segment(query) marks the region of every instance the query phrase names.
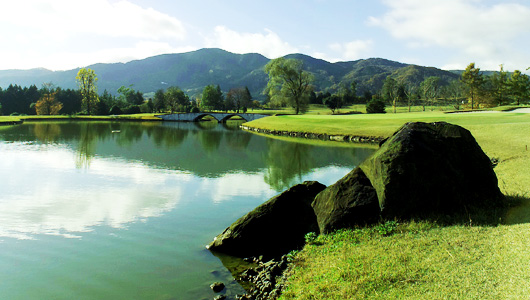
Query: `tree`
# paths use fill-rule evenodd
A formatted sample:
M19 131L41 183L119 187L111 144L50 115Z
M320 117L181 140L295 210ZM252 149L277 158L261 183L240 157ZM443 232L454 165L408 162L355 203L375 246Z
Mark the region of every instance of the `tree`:
M98 108L98 114L101 115L106 115L110 114L110 108L114 105L116 104L116 97L112 95L105 89L103 93L99 98L100 100L97 106Z
M250 106L251 97L250 93L247 88L239 87L241 88L234 88L230 89L226 96L225 103L225 110L227 111L230 109L236 111L238 114L240 110L244 110Z
M366 104L366 109L367 113L371 114L374 113L386 113L385 106L385 102L382 100L376 95L374 95L370 101Z
M398 99L398 84L395 79L394 80L391 76L387 76L384 82L382 89L382 93L384 100L389 101L392 103L393 108L393 112L396 113L396 107Z
M357 89L357 83L353 80L349 86L346 83L342 83L339 89L339 93L341 98L342 103L347 105L348 104L353 104L357 99L356 93Z
M260 101L256 100L253 100L251 103L252 110L256 109L261 108L261 104Z
M524 98L528 97L530 90L530 80L528 76L524 74L522 74L519 70L515 70L512 74L508 82L509 87L511 96L516 100L516 104L519 105Z
M39 115L58 115L60 110L62 109L63 105L61 102L57 101L55 97L56 93L51 91L49 92L44 94L40 99L35 105L36 114Z
M471 109L474 109L474 104L478 93L484 82L483 75L480 71L480 68L475 67L475 63L470 63L461 76L461 81L466 85L467 89L467 94L471 101Z
M435 76L432 76L425 78L423 82L420 85L420 90L422 95L424 99L423 105L423 111L425 111L425 103L429 101L432 105L434 101L437 97L438 97L440 89L439 90L440 84L440 77Z
M214 85L209 85L204 88L202 95L201 106L204 110L218 110L222 109L223 105L223 95L219 85L218 84L216 88Z
M134 85L129 85L129 87L122 86L116 91L120 94L120 99L122 102L126 102L130 104L131 105L139 105L143 104L144 100L143 95L140 91L136 91L132 88L133 86Z
M448 86L446 87L447 95L451 100L455 109L459 110L462 103L463 93L463 85L462 81L461 81L457 79L450 81Z
M166 92L164 97L165 99L166 107L170 109L171 113L177 112L183 112L187 110L190 105L190 101L188 96L177 86L173 86L168 88Z
M96 84L98 80L94 71L90 69L86 68L81 68L77 74L76 79L80 92L82 96L82 103L83 107L89 115L93 113L96 109L96 105L99 100L97 92L97 88Z
M501 63L500 67L500 71L498 73L494 73L491 78L492 89L493 99L497 105L504 105L507 101L508 90L507 73L503 70L503 66Z
M271 102L283 103L286 102L292 106L295 110L296 114L302 113L307 110L309 96L312 89L311 85L314 81L314 77L310 72L303 70L303 61L294 59L277 58L270 61L265 67L265 72L268 74L269 80L267 84L266 91L271 96Z
M411 112L411 108L418 96L418 86L412 83L402 83L401 85L403 88L403 93L404 93L407 100L408 112Z
M158 112L159 113L164 110L166 106L165 95L164 90L162 89L156 90L153 102L153 108L154 112Z
M336 95L332 95L324 99L324 104L331 110L332 114L334 114L336 109L337 110L340 109L342 106L342 99L340 96Z

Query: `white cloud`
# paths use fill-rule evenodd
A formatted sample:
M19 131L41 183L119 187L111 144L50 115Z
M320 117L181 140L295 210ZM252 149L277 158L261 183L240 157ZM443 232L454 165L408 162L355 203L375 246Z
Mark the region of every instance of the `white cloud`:
M396 1L384 0L385 5L391 10L381 17L370 17L369 24L381 27L388 31L395 38L409 41L409 46L413 48L422 47L439 47L452 48L459 51L455 59L481 62L485 64L493 64L489 67L497 66L501 63L516 63L516 59L512 54L518 42L530 39L528 28L530 27L530 7L521 4L500 2L494 5L489 5L481 0L448 0L444 1L432 0L410 0ZM459 64L452 61L450 64Z
M121 62L171 52L195 50L190 47L177 47L173 44L186 39L186 30L180 20L150 8L144 8L125 0L120 1L104 0L27 0L25 1L11 1L1 4L0 34L5 41L0 49L0 69L45 67L53 70L73 68L101 62Z
M127 1L111 2L107 0L83 0L79 1L63 0L27 0L25 1L12 1L2 4L2 23L18 26L42 34L41 39L59 39L74 35L93 34L114 37L131 37L153 39L168 38L166 37L182 39L185 35L185 29L179 20L150 8L146 9Z
M299 50L285 42L275 33L268 29L265 29L265 34L261 33L243 33L237 32L223 26L217 26L215 28L213 36L206 38L206 46L221 48L234 53L260 53L269 58L277 58L289 54L298 52Z
M373 46L373 40L356 40L350 42L341 44L337 43L330 45L331 49L339 53L340 53L341 60L355 60L363 58L367 54L372 50Z

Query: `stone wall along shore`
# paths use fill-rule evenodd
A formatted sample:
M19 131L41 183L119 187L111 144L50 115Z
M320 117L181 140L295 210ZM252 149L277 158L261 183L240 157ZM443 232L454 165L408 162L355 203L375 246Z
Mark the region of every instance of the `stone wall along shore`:
M240 128L247 131L273 135L280 136L294 137L312 139L324 140L344 142L348 142L370 144L378 144L385 139L382 137L363 136L355 135L334 135L311 133L303 132L287 131L273 130L257 128L250 127L242 125L241 124Z

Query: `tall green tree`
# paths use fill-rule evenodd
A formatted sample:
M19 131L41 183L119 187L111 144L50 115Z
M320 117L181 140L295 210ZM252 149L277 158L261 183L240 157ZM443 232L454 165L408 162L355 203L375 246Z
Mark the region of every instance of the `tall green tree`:
M173 86L168 88L165 94L166 107L170 109L171 113L177 111L181 112L185 111L190 105L190 101L188 96L177 86Z
M154 111L159 113L163 111L166 107L165 98L165 93L163 89L156 90L153 102L153 109Z
M390 76L387 76L384 82L382 89L382 95L384 100L387 101L391 102L393 107L393 112L396 113L396 107L398 100L398 90L399 86L396 80Z
M483 75L480 71L480 68L476 67L474 62L470 63L461 76L461 80L467 88L467 94L471 102L471 109L474 109L476 107L474 105L478 95L484 83Z
M406 83L402 82L403 90L406 100L407 100L408 112L411 112L411 108L418 96L418 86L410 82Z
M303 61L294 59L277 58L270 61L265 67L265 72L268 74L269 80L267 84L266 91L271 97L271 102L282 103L287 103L295 109L296 114L302 113L307 110L309 97L312 88L312 84L314 80L314 76L309 72L303 69Z
M93 69L83 68L77 73L76 79L80 92L82 96L82 104L87 114L91 115L96 109L96 105L99 99L97 92L97 83L98 79Z
M423 111L425 111L425 104L428 103L434 103L435 99L438 97L440 90L440 77L434 76L430 76L426 78L425 78L423 82L420 84L420 89L423 99L424 99L423 104Z
M335 114L335 111L340 109L342 107L343 101L341 96L335 94L328 97L323 100L323 104L325 105L331 110L332 114Z
M515 70L511 75L508 81L508 84L511 95L519 106L524 99L529 97L530 93L530 80L528 76L524 74L522 74L519 70Z
M493 74L491 77L492 92L493 100L499 106L504 104L507 102L508 90L509 88L507 79L507 72L504 71L502 63L500 66L500 71Z
M226 96L225 103L225 110L235 110L238 114L240 110L246 110L250 105L251 97L250 93L247 88L240 87L238 88L234 88L230 89Z
M202 95L201 106L204 110L221 110L223 107L223 103L224 97L219 85L215 86L213 85L209 85L204 88Z

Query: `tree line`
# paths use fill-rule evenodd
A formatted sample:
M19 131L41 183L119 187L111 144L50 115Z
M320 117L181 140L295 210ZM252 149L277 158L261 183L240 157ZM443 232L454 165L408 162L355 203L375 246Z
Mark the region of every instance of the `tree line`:
M358 91L356 82L352 81L348 84L342 84L333 94L329 92L315 91L314 75L304 69L302 60L279 58L269 61L264 70L269 78L264 94L268 97L264 104L254 100L247 87L232 87L227 93L223 93L219 85L207 85L200 96L192 98L177 86L161 89L155 92L152 98L145 99L143 93L134 89L132 85L119 87L116 96L105 90L101 95L97 93L97 77L94 71L89 69L81 69L76 77L79 89L63 89L50 83L43 84L40 89L33 85L27 88L12 84L6 90L0 89L0 114L7 115L48 115L65 114L114 115L121 114L177 112L221 111L245 112L249 109L265 107L272 108L291 106L297 114L306 112L309 104L325 104L334 114L344 106L358 103L366 104L367 112L385 112L385 106L391 106L395 113L398 106L407 106L410 112L412 106L430 107L451 105L455 109L469 108L473 109L511 104L517 105L530 103L530 78L517 69L511 73L506 72L501 64L500 71L485 76L473 62L462 73L460 78L445 83L437 76L427 77L419 84L387 76L380 90L374 94L369 91Z
M450 106L458 110L464 108L474 109L511 104L517 105L530 103L530 78L517 69L511 73L506 72L501 64L500 71L485 76L474 63L470 63L458 79L443 83L441 78L436 76L427 77L419 84L413 82L396 79L392 75L387 76L380 91L374 94L369 91L363 91L360 97L354 80L349 84L342 84L335 93L325 92L315 92L313 86L314 76L309 72L303 69L302 62L291 59L280 58L270 61L265 68L265 72L269 75L268 85L265 91L269 98L269 106L278 107L292 106L297 114L305 112L309 104L324 104L334 113L344 106L359 103L365 103L368 113L384 112L387 105L392 106L394 114L399 106L407 106L410 112L412 106L421 106L425 112L427 106Z
M75 78L78 84L78 89L63 89L50 83L44 83L40 89L32 84L29 88L11 84L6 90L0 88L0 115L56 115L60 114L67 115L79 114L92 115L114 115L123 114L177 112L224 111L245 112L249 109L253 109L261 106L258 100L252 100L252 96L247 87L239 87L230 89L226 95L222 92L219 85L208 85L204 89L200 98L190 98L183 90L176 86L169 87L165 90L161 89L155 92L153 97L147 99L142 92L134 89L133 85L120 87L117 91L117 97L106 90L100 95L97 91L97 76L92 69L81 69Z

